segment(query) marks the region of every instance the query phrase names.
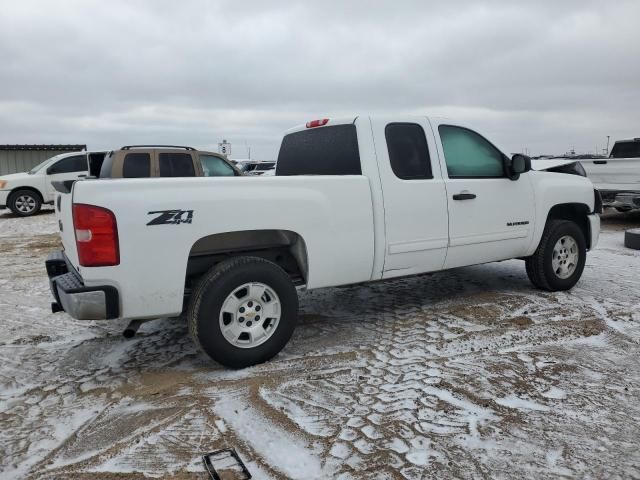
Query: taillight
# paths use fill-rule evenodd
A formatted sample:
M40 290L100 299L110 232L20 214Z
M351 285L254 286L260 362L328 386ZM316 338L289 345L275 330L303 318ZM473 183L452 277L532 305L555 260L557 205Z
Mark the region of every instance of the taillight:
M84 204L73 204L73 218L76 241L80 265L87 267L112 266L119 264L119 247L116 217L110 210L100 207Z
M313 128L323 126L325 126L329 121L328 117L323 119L315 120L307 122L306 124L306 128Z

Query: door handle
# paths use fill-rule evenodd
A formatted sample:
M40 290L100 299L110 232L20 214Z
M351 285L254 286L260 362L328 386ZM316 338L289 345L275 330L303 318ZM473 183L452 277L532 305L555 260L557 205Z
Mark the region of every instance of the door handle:
M453 199L456 200L468 200L475 199L476 195L472 193L466 192L461 192L461 193L453 195Z
M607 164L607 161L605 160L594 160L593 163L596 164L600 165L601 164Z

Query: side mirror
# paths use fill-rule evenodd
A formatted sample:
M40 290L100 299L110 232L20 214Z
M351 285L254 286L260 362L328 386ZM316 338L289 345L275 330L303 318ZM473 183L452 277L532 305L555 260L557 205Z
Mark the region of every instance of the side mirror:
M528 156L521 154L515 154L511 159L508 165L509 174L510 180L517 180L521 174L525 173L531 170L531 160Z

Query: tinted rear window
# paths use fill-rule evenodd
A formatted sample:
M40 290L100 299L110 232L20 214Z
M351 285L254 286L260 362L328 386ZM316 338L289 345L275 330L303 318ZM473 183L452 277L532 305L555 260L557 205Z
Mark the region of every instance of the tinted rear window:
M159 171L160 177L188 177L195 176L193 161L191 155L186 153L160 153L158 158L159 160Z
M139 178L150 177L150 154L146 153L129 153L124 157L123 170L123 178Z
M640 141L630 141L626 142L616 142L613 147L610 156L612 158L633 158L640 157Z
M431 168L429 152L425 135L423 128L419 124L403 123L394 123L386 125L385 134L391 166L394 173L399 179L429 179L433 178Z
M361 175L361 169L357 139L356 126L351 124L308 129L286 135L282 142L276 166L276 175L282 176L293 175Z

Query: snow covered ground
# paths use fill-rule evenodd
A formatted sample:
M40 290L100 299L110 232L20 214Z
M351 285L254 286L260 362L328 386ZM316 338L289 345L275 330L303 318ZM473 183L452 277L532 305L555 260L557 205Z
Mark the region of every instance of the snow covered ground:
M623 248L623 228L640 225L640 216L613 216L605 221L599 248L589 255L583 279L571 293L544 293L531 288L520 260L367 285L302 293L300 325L286 351L269 363L240 371L223 370L196 351L181 320L163 319L145 324L132 341L121 338L124 322L81 322L49 311L50 298L43 260L58 243L54 218L50 211L28 219L14 218L2 210L0 217L0 478L57 478L130 479L148 476L181 479L206 478L199 456L218 448L235 447L255 478L327 479L332 478L640 478L640 252Z

